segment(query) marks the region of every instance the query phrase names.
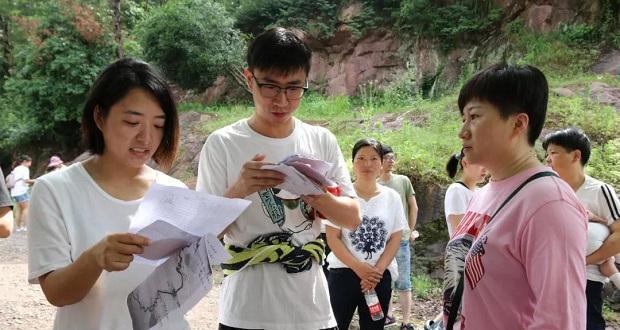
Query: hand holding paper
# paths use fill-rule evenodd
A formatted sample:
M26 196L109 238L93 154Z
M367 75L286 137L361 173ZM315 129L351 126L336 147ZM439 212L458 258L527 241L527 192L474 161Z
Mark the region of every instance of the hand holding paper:
M152 243L144 249L144 253L139 255L147 259L154 260L165 258L178 249L188 245L209 233L217 236L229 225L248 207L251 202L243 199L232 199L215 196L182 188L165 186L157 184L153 184L145 196L129 228L129 233L137 233L150 239Z
M332 164L321 160L303 157L299 155L291 155L277 164L271 165L263 165L261 169L270 169L282 173L286 175L285 182L275 187L285 190L294 195L301 196L307 195L309 196L325 194L325 187L334 185L336 184L327 177L328 172L333 165Z

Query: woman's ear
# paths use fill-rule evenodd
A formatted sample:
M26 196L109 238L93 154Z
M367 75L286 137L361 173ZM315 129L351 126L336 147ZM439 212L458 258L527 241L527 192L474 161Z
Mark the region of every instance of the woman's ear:
M579 149L575 149L573 152L573 162L577 162L581 164L581 151Z
M514 114L513 119L514 122L513 127L514 131L517 135L522 133L523 131L526 135L529 124L529 116L525 113L519 113L515 115Z

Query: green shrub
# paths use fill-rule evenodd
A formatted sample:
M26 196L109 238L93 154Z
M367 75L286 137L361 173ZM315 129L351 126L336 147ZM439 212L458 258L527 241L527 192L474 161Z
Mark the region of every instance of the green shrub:
M620 131L620 116L618 116L614 109L608 106L604 106L590 100L588 95L583 96L567 97L550 96L549 101L549 113L546 127L555 128L563 128L571 126L575 126L581 128L588 135L595 145L603 144L608 141L617 137L617 132Z
M441 281L430 278L428 275L422 274L416 274L412 276L412 280L413 292L418 298L426 300L430 299L437 298L441 292L442 288L442 284Z
M586 40L592 41L594 31L592 27L582 25L566 26L545 34L538 34L524 27L522 21L514 21L506 26L505 32L516 52L523 55L516 61L520 64L528 64L533 65L541 69L547 77L552 79L568 77L583 74L592 66L600 54L598 48L588 43L582 43Z
M222 6L209 0L180 0L168 2L163 6L153 10L144 21L139 24L139 40L147 60L157 64L170 79L184 88L189 89L202 90L212 85L218 75L226 74L232 66L241 66L243 62L243 44L239 31L233 27L233 21Z
M300 29L318 38L329 38L334 34L338 21L338 11L342 1L323 0L307 1L285 0L246 0L240 2L238 10L235 13L236 25L241 31L256 35L268 28L276 26L280 26Z
M586 173L613 186L617 192L620 192L620 167L617 166L620 164L620 137L607 142L600 146L593 148L590 160L586 169Z
M496 7L489 1L467 0L456 1L451 4L442 5L432 0L412 0L410 1L402 2L396 25L399 30L405 33L439 40L443 49L448 50L457 46L460 42L469 43L478 43L481 37L490 32L494 27L498 26L502 17L502 10Z

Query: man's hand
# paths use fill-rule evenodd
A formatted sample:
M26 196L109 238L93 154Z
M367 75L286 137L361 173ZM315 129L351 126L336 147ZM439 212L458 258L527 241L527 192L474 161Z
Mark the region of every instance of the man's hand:
M249 161L244 164L241 170L240 175L236 182L225 192L224 197L235 198L244 198L251 194L261 190L274 187L284 182L285 175L279 172L272 170L264 170L260 167L271 163L263 162L265 155L257 154Z
M135 234L127 233L121 233L119 234L112 234L105 237L89 250L93 257L98 267L107 271L122 271L129 267L134 258L134 254L140 254L144 252L144 247L150 245L150 240L146 237Z

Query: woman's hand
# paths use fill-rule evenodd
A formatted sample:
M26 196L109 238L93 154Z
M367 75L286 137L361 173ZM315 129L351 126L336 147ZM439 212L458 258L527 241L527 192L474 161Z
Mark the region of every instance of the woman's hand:
M382 278L383 274L379 269L371 265L364 262L358 262L353 270L360 279L374 285L378 284Z
M108 235L95 245L89 251L92 255L98 267L107 271L122 271L129 267L134 258L134 254L140 254L144 252L144 247L150 245L150 240L146 237L135 234L127 233L121 233Z
M373 289L377 286L377 283L372 283L368 281L364 280L363 280L360 282L361 290L364 294L365 293Z
M610 277L616 273L618 273L618 270L615 265L615 258L612 256L605 261L601 264L599 265L599 269L602 274L606 277Z

